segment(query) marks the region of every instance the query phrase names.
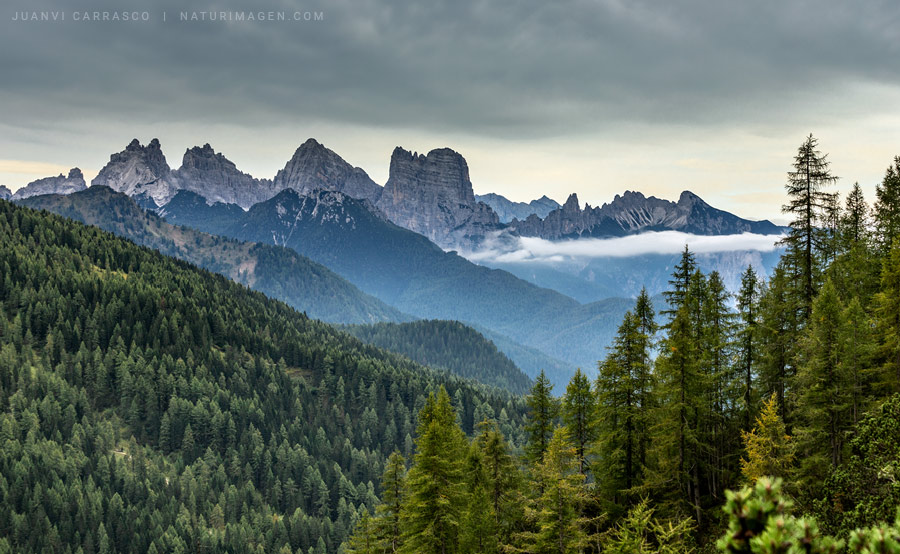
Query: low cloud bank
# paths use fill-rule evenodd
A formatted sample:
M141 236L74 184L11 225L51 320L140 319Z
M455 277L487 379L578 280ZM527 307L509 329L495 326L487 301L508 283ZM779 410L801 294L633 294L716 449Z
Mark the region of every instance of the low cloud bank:
M558 241L551 241L534 237L494 237L486 241L483 248L477 251L462 254L473 262L519 263L555 263L579 259L606 258L621 258L652 254L675 254L681 252L687 244L691 251L699 254L735 251L753 251L770 252L776 249L781 236L746 233L733 235L707 236L695 235L674 231L661 231L608 239L587 238Z

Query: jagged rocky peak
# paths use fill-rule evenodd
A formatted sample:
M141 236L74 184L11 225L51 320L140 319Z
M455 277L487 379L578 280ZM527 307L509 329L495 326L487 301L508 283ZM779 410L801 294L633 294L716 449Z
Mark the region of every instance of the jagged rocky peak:
M317 189L340 191L351 197L365 199L375 203L381 195L381 187L377 184L360 168L352 166L337 154L311 137L298 147L284 168L277 173L274 180L274 186L277 191L291 188L303 195Z
M475 198L473 189L469 176L468 166L463 156L448 147L432 150L426 155L410 152L398 146L392 153L390 168L390 178L384 189L390 189L395 196L400 195L405 196L419 194L427 196L438 195L441 199L462 204L475 205Z
M177 189L169 179L171 171L161 148L159 140L154 138L145 147L135 138L127 146L125 150L111 155L110 160L92 181L92 185L107 186L118 192L124 193L130 196L145 195L161 206L175 194Z
M576 192L569 195L566 201L562 207L562 211L569 213L577 213L581 211L579 202Z
M81 171L78 167L70 169L67 176L61 173L57 176L44 178L33 181L18 190L8 198L12 200L18 200L30 197L49 194L61 194L65 195L80 191L87 188Z
M390 166L390 175L377 206L390 220L396 224L424 235L439 245L446 248L467 247L483 238L486 233L499 227L499 218L487 204L476 201L466 161L460 154L448 148L435 149L423 155L397 147L393 151Z
M236 204L246 209L259 202L269 199L277 192L270 180L260 180L240 171L233 162L207 144L186 149L182 161L182 166L172 173L173 183L181 190L187 190L201 195L211 204L217 202L228 204Z
M0 186L0 199L4 200L8 200L12 195L12 193L10 189L5 186L1 185Z

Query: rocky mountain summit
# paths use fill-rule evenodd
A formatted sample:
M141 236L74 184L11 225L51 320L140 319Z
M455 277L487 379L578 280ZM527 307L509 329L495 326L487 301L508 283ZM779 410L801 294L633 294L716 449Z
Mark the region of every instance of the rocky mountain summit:
M584 237L617 237L641 232L672 230L701 235L716 235L737 234L746 232L761 234L780 234L783 229L768 221L751 221L712 207L690 191L682 192L677 202L645 196L639 192L627 191L622 195L617 195L612 202L595 208L587 205L582 210L576 194L571 194L563 206L551 212L542 219L533 214L522 221L515 219L509 225L510 231L522 236L535 236L551 240Z
M40 195L55 194L68 194L86 189L87 188L81 171L78 167L70 169L68 175L60 174L54 177L48 177L36 180L29 183L12 194L8 198L14 201Z
M310 138L299 147L283 169L278 172L273 180L276 193L286 189L292 189L301 194L307 194L317 189L341 192L353 198L364 199L375 204L379 199L383 189L377 184L360 168L352 166L337 154L314 139Z
M546 217L550 212L561 207L559 203L545 195L540 198L527 203L512 201L501 195L494 193L489 193L484 195L476 195L475 199L488 205L498 216L501 223L508 223L515 219L523 220L533 214L542 219Z
M135 138L128 145L125 150L111 155L109 161L92 181L92 186L106 186L129 196L145 196L151 199L158 205L166 203L178 191L170 178L171 170L161 149L159 140L155 138L145 147Z
M12 192L6 186L0 185L0 199L4 200L8 200L12 196Z
M390 165L390 175L377 206L395 224L423 235L442 247L448 248L477 241L488 232L501 228L499 218L487 204L476 201L466 161L460 154L448 148L435 149L424 155L410 152L398 146L393 152Z
M181 167L171 173L170 178L176 189L194 192L204 197L210 203L220 202L228 204L236 204L245 210L257 203L268 199L275 195L278 191L272 181L267 179L257 179L239 170L236 165L222 154L216 152L208 143L201 147L194 147L187 149L183 157Z

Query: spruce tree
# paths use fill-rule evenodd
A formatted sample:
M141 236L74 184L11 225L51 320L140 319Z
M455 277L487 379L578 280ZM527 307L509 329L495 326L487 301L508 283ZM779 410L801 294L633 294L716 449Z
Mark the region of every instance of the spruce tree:
M552 394L553 385L542 370L536 379L530 394L526 400L529 411L526 429L528 440L526 447L526 453L528 460L531 464L537 464L542 462L555 428L557 418L559 414L559 402Z
M737 298L737 307L739 319L739 324L737 336L738 360L739 367L743 380L743 396L744 430L749 432L755 413L754 407L755 403L753 385L754 377L757 371L758 358L759 326L759 307L761 292L761 284L752 265L748 265L742 276L740 289Z
M845 201L845 207L841 219L841 236L845 248L849 248L857 244L864 243L868 238L870 222L870 217L869 208L866 202L861 187L857 181L853 186Z
M897 240L884 261L881 282L881 289L875 298L875 310L877 329L880 337L879 356L881 363L882 370L880 393L885 394L900 391L900 239Z
M895 156L893 164L888 167L881 183L876 186L876 202L874 208L874 220L876 236L882 255L889 253L895 242L900 235L900 156Z
M406 473L405 460L399 451L394 451L388 458L382 481L382 503L377 507L375 524L380 542L388 552L397 552L401 545L401 510L406 497Z
M562 404L562 420L576 449L576 453L579 463L579 469L583 476L587 474L586 450L593 441L595 436L595 398L592 392L589 380L578 368L568 384Z
M788 173L788 181L785 187L790 200L781 210L792 217L790 224L791 230L783 242L787 247L787 256L793 258L802 301L803 321L808 321L819 282L821 251L823 247L823 237L822 224L824 217L823 212L832 202L832 196L822 189L838 180L830 172L827 156L818 151L818 141L810 134L800 147L794 159L793 170Z

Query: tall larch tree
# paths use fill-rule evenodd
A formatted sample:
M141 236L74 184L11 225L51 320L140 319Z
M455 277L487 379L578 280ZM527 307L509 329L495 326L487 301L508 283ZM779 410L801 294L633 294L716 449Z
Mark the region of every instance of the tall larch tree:
M851 427L852 392L853 382L847 374L842 345L845 341L844 307L832 282L828 279L814 303L813 316L804 338L802 349L803 362L797 375L798 419L795 434L801 458L801 468L805 484L817 483L824 478L826 469L837 467L841 462L846 431Z
M599 365L599 372L596 384L598 437L594 447L597 462L593 470L604 509L614 515L622 512L629 503L633 488L639 485L643 471L642 452L646 452L649 436L645 434L649 416L640 404L638 376L643 359L643 353L640 347L640 321L630 310L625 315L619 327L608 355Z
M430 394L420 414L414 464L407 474L408 497L401 510L402 544L400 553L453 554L459 551L460 525L469 500L465 476L467 446L465 436L456 422L456 415L446 390L442 385L437 394Z
M790 200L781 210L792 217L790 224L791 230L783 242L787 247L787 256L793 258L803 310L803 321L808 321L812 308L812 303L818 289L821 270L821 250L823 246L823 230L824 211L832 202L832 197L823 189L838 179L830 172L826 154L822 154L818 149L818 141L810 134L800 147L794 159L793 170L788 173L788 181L785 187Z

